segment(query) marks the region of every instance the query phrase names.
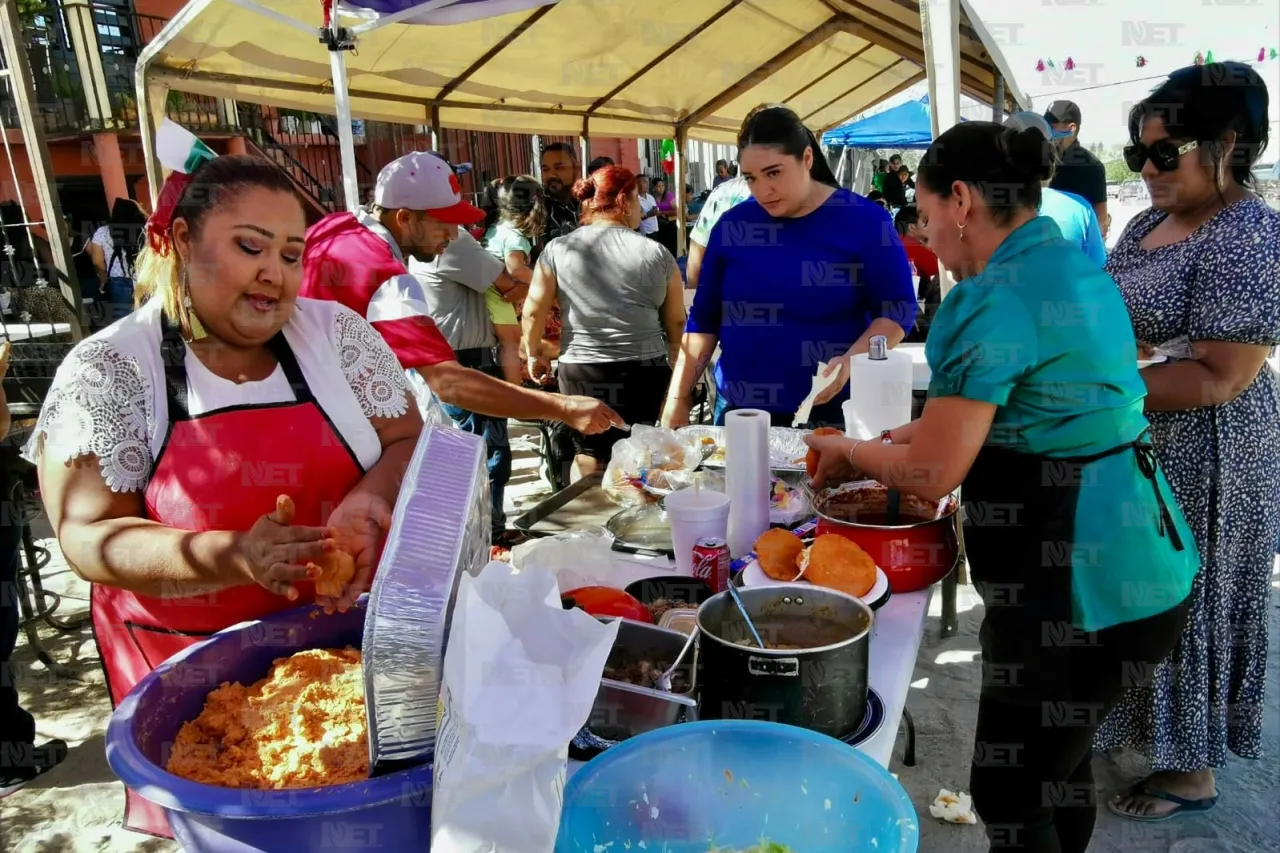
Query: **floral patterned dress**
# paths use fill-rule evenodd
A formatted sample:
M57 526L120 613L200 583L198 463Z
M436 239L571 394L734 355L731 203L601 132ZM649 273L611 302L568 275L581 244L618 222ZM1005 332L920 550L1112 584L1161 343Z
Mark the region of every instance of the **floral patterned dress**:
M1177 649L1157 671L1152 687L1129 691L1096 734L1095 746L1103 750L1127 745L1146 753L1153 771L1192 771L1225 765L1228 751L1245 758L1260 758L1267 651L1267 605L1280 522L1280 380L1266 365L1245 392L1227 404L1185 411L1148 413L1159 461L1195 534L1203 565L1192 592L1193 608ZM1138 340L1156 346L1180 337L1271 346L1280 345L1280 215L1256 199L1245 199L1227 207L1183 241L1147 251L1138 245L1166 216L1155 208L1142 213L1127 227L1105 266L1123 292Z

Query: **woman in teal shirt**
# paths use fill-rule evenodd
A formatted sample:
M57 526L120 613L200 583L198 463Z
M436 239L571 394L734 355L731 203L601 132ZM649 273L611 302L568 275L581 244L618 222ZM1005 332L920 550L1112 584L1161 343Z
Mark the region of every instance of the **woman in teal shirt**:
M870 443L837 436L807 439L822 454L815 485L861 471L901 491L936 500L963 484L966 550L986 611L980 634L984 668L971 778L972 795L993 846L1006 850L1084 853L1097 813L1090 767L1092 735L1125 689L1142 680L1172 649L1186 618L1186 600L1199 564L1195 542L1155 461L1147 431L1134 334L1115 282L1076 247L1066 242L1052 219L1036 216L1052 143L1036 130L970 121L943 133L928 151L917 174L917 201L924 240L959 281L937 312L925 350L933 377L922 418Z

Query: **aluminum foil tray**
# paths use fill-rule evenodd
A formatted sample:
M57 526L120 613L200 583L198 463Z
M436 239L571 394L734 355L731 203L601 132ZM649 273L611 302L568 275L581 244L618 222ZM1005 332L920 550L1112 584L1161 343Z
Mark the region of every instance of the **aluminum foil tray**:
M433 754L438 720L437 704L450 619L462 572L479 573L489 560L490 508L484 438L437 425L424 429L407 470L393 516L393 522L370 595L362 648L372 777L430 761Z
M781 427L771 427L769 435L770 465L774 471L805 471L804 459L808 450L802 439L812 431ZM688 426L680 429L677 433L693 435L701 442L706 450L703 463L705 467L724 468L725 427L711 426Z

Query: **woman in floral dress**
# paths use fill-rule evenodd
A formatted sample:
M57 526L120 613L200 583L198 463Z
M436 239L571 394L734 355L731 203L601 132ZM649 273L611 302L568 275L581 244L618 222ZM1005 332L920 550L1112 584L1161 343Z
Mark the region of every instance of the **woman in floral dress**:
M1275 491L1280 475L1280 382L1264 360L1280 339L1280 216L1248 191L1250 171L1269 138L1265 83L1247 65L1223 63L1181 69L1131 112L1125 157L1131 169L1142 171L1153 205L1126 228L1106 266L1124 294L1138 341L1153 347L1180 339L1190 342L1193 357L1146 367L1147 408L1158 456L1198 542L1203 565L1192 593L1193 609L1179 644L1150 687L1131 691L1102 726L1094 743L1100 750L1128 746L1145 752L1154 774L1108 804L1113 813L1139 821L1164 820L1182 812L1207 810L1217 801L1213 769L1224 767L1229 751L1243 758L1260 759L1267 647L1267 602L1280 519Z

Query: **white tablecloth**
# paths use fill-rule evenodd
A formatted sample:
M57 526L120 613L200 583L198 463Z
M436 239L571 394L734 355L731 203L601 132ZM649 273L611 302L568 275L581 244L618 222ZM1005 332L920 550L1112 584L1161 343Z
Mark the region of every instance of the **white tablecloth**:
M890 762L922 637L932 591L931 590L895 595L876 612L869 652L868 684L883 700L885 707L885 720L878 732L858 747L862 751L887 768ZM615 560L616 584L622 586L643 578L674 573L673 563L665 558L649 558L618 555ZM585 763L569 760L568 775L572 776Z

